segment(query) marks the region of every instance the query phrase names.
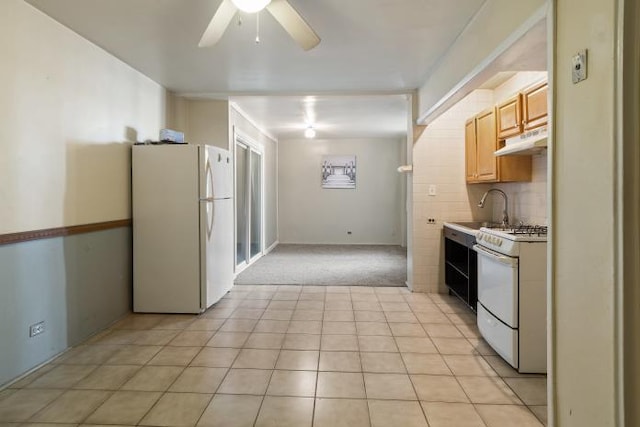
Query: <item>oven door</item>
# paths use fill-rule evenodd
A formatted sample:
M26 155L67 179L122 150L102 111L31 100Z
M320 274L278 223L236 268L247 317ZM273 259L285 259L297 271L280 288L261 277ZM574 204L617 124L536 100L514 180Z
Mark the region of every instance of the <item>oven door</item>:
M477 266L478 300L491 314L511 328L518 328L518 258L507 256L496 252L479 245L474 245L473 249L478 253Z

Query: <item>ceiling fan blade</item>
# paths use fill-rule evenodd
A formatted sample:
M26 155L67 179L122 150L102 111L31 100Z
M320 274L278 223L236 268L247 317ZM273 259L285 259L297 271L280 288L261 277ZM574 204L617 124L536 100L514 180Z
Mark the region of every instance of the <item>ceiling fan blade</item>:
M200 47L207 47L215 45L220 39L231 21L237 12L237 9L231 0L223 0L209 24L202 37L198 45Z
M318 36L304 19L290 4L287 0L272 0L267 9L297 43L306 51L315 47L321 41Z

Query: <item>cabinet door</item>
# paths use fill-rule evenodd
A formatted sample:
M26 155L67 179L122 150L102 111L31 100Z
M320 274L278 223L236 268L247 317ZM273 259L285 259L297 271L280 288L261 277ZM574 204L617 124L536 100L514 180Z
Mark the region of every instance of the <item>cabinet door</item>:
M498 178L498 164L496 156L494 154L497 148L496 119L495 109L493 108L478 115L476 119L477 147L477 157L478 181L496 181Z
M522 95L518 94L497 106L497 115L498 139L502 140L508 138L518 135L522 133Z
M548 84L545 82L530 88L523 92L524 131L547 125L547 100Z
M476 133L476 122L474 117L466 122L465 127L465 140L466 172L466 178L467 182L473 182L477 181L477 156Z

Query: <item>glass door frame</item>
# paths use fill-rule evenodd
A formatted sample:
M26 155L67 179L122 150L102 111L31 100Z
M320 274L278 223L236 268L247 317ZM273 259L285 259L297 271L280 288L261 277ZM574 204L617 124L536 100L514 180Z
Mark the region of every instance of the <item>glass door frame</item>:
M265 249L265 194L264 196L265 184L264 180L265 174L265 170L264 147L251 138L234 127L233 134L234 136L233 141L234 159L237 159L238 149L238 145L247 150L248 155L246 161L247 166L245 174L245 182L248 183L245 193L245 209L247 210L246 221L246 236L244 248L245 252L245 260L238 264L237 242L238 234L238 222L237 201L234 205L234 240L235 244L234 257L234 263L235 273L238 274L264 255ZM252 167L252 153L257 153L260 157L260 251L251 257L251 232L252 216L251 189ZM234 198L237 197L237 161L234 161Z

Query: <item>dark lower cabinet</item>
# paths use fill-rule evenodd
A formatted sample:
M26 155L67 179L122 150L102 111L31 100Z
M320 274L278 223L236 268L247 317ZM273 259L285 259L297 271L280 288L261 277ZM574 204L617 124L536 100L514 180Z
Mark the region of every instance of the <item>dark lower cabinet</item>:
M476 311L477 299L477 254L472 248L475 243L475 235L464 233L449 227L445 225L444 229L445 261L445 282L451 292L457 296L474 311Z

